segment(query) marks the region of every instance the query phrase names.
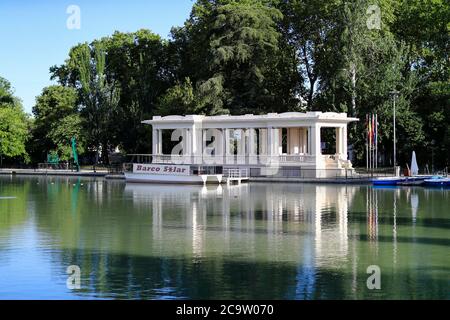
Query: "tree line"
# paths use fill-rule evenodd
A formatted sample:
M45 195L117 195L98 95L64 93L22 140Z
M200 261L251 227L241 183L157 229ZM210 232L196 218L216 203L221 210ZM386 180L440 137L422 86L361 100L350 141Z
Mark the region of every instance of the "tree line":
M322 111L345 112L362 120L349 129L349 140L354 146L356 166L365 163L366 130L364 120L367 113L378 113L380 153L385 156L384 165L392 165L393 125L392 91L397 91L397 139L399 163L405 165L414 149L418 155L419 163L447 167L450 147L449 126L450 121L449 102L450 94L449 53L450 8L446 0L320 0L197 0L183 26L172 28L168 40L145 29L130 33L116 32L112 35L73 46L64 64L50 68L52 78L57 84L45 88L36 99L32 119L23 113L19 99L13 96L10 84L4 78L0 82L0 152L4 157L42 163L49 152L57 153L62 160L71 159L70 138L76 136L80 153L93 155L90 161L108 163L110 152L117 147L124 153L151 153L151 129L140 122L155 115L184 114L238 114L317 110Z

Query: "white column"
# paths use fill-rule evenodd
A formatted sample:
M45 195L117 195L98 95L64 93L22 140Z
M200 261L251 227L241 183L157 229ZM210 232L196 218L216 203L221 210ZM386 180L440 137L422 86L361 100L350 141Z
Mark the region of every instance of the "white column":
M256 140L255 129L251 128L248 131L248 148L249 160L249 164L256 164L257 161L256 156Z
M223 157L224 153L224 143L223 130L219 129L210 129L212 130L208 130L204 133L205 139L206 140L207 133L206 132L211 132L214 137L214 142L213 144L214 148L214 152L216 160L217 163L217 161L221 162L220 161L219 157ZM202 146L206 147L206 141L204 141ZM211 140L208 134L208 140Z
M283 130L282 128L278 128L277 130L276 128L276 133L278 136L278 146L276 150L276 154L279 155L281 155L283 150Z
M232 162L231 151L231 146L230 133L230 129L224 129L224 137L225 153L224 151L225 159L225 164L231 163Z
M162 138L162 129L159 129L158 132L158 154L163 154L162 141L163 141Z
M296 132L296 138L298 142L297 144L298 148L298 153L305 153L304 142L304 129L302 128L298 128Z
M197 156L196 155L197 149L197 144L198 134L197 130L194 125L190 130L189 128L190 133L190 137L191 153L189 153L193 156ZM195 157L193 163L197 163L195 161Z
M270 130L271 134L269 134L270 139L271 137L270 146L271 154L272 156L279 155L279 149L278 151L279 143L279 129L277 128L271 128Z
M194 149L193 149L195 141L194 137L195 133L193 128L189 128L188 130L187 128L188 136L188 140L187 140L189 148L188 146L189 153L187 154L192 155Z
M341 127L338 127L336 128L335 129L336 142L335 144L336 152L334 152L338 155L340 155L342 152L341 145L342 147L341 140Z
M185 140L184 148L185 152L184 154L190 157L193 155L194 135L193 128L185 128L183 132L183 137Z
M260 155L266 156L268 155L268 151L269 149L267 148L268 144L268 129L266 128L260 128L259 133L259 151Z
M152 133L152 154L158 154L158 130L153 128Z
M182 129L183 135L183 153L184 155L188 155L189 153L189 149L188 151L189 146L188 129Z
M198 128L197 131L197 140L196 138L197 143L196 147L195 154L199 163L201 163L203 162L202 157L205 146L204 141L204 137L206 134L203 128Z
M201 128L196 128L196 126L194 126L192 130L192 145L193 163L197 164L201 164L202 162L202 157L204 140L203 135L203 129Z
M288 128L288 154L299 154L301 151L301 138L300 134L301 130L298 128Z
M244 129L238 129L234 130L237 131L241 134L239 134L239 139L237 139L237 163L240 164L245 164L246 146L245 140L246 136L246 130Z
M183 156L184 160L182 161L186 162L184 163L189 162L189 157L190 153L189 148L189 133L188 129L184 128L186 129L182 129L182 137L183 141L182 145L183 149L183 153L181 153L185 156Z
M224 134L224 130L222 129L214 129L215 141L214 145L215 147L215 155L216 163L219 164L219 163L223 163L223 159L225 152Z
M321 127L319 125L315 125L310 127L311 131L310 137L311 145L311 154L314 156L320 156L321 154L321 138L320 131Z
M321 129L320 125L316 124L310 127L311 145L311 155L314 156L315 167L316 171L315 172L315 176L316 178L323 177L326 173L321 169L325 169L325 163L321 153Z
M345 125L342 127L341 136L341 144L342 154L341 158L345 160L349 159L348 158L347 153L348 152L347 147L348 146L347 139L347 125Z
M273 150L272 146L273 142L273 128L269 127L271 128L267 128L267 138L266 142L267 146L266 145L267 154L268 156L272 156L273 152L272 150Z
M309 153L308 152L308 133L307 128L301 128L299 129L300 139L299 137L300 143L300 153L305 154Z

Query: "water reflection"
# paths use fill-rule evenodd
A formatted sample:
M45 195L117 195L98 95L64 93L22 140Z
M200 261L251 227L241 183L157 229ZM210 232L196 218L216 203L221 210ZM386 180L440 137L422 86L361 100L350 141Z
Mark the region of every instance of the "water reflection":
M220 235L221 241L217 243L221 252L229 252L230 234L243 238L249 247L245 249L254 249L254 236L263 232L267 242L267 255L273 259L277 257L286 236L308 236L314 241L310 243L318 265L329 260L336 261L347 256L348 246L348 206L355 194L356 188L331 187L308 185L302 186L264 185L250 185L230 186L225 188L212 186L176 186L127 184L124 194L133 200L133 204L138 207L146 206L151 207L153 240L159 243L165 238L167 245L176 242L178 237L189 234L193 256L202 257L206 233L210 231ZM167 213L175 207L182 223ZM175 228L187 229L182 232L163 232ZM293 250L289 255L291 260L299 260Z
M449 220L445 215L449 193L441 190L374 188L368 186L295 184L246 184L235 186L186 186L129 184L98 179L49 178L0 180L0 195L18 197L7 205L0 201L0 260L0 275L12 275L9 279L0 276L0 297L23 297L23 292L31 292L34 298L88 298L259 298L263 299L394 298L425 297L448 298L448 272ZM18 261L32 265L43 264L50 277L24 281L24 275L16 273ZM78 264L82 271L82 290L73 293L65 288L66 266ZM384 280L381 291L373 292L366 288L367 267L373 264L381 266ZM49 288L46 294L30 290L38 285Z
M418 192L412 192L410 195L411 208L412 216L412 222L415 223L416 223L417 216L419 205L419 197L417 193Z

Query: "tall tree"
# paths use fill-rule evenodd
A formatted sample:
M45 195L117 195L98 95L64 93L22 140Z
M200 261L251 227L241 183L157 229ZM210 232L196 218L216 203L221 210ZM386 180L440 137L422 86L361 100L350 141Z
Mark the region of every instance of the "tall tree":
M84 137L82 133L82 120L79 114L78 105L78 96L77 91L73 88L54 85L43 89L41 95L36 98L36 104L33 108L34 121L32 131L33 137L29 145L29 149L32 156L35 161L44 161L48 152L56 152L61 160L68 160L72 158L70 141L72 137L76 138L78 142L79 155L84 152Z
M148 152L151 148L149 137L151 133L149 126L141 124L142 121L152 117L157 106L157 102L160 97L173 83L174 77L172 67L168 64L169 56L167 52L167 41L162 40L161 37L148 30L139 30L133 33L124 33L116 32L110 37L101 40L104 41L107 54L106 59L106 72L108 77L116 79L120 90L120 99L117 111L115 124L117 128L120 145L125 151L135 153Z
M419 162L422 158L430 167L441 168L448 167L450 163L449 151L450 147L450 59L449 55L450 49L450 33L449 29L450 13L450 7L447 0L415 0L407 1L401 0L396 9L397 18L394 23L392 29L397 38L405 42L409 49L405 58L408 62L404 72L416 74L417 82L413 97L413 108L420 116L424 124L424 131L425 135L423 143L418 151Z
M337 1L323 0L325 1L303 0L282 0L277 4L284 16L282 27L283 31L287 36L288 42L294 51L295 57L296 69L302 82L302 99L307 102L308 109L313 109L313 105L317 90L318 84L322 79L324 70L334 67L335 61L326 60L328 55L336 49L331 44L333 40L333 35L337 22L334 17L337 11Z
M270 111L279 111L292 109L296 101L291 96L290 84L294 88L296 80L292 60L288 58L290 51L279 51L281 35L277 24L282 18L281 12L266 2L256 0L234 1L216 1L198 0L194 6L190 18L182 28L173 30L174 44L179 46L179 60L184 65L179 68L180 82L189 77L194 85L194 92L197 103L197 112L207 114L233 113L240 114L249 112L258 113Z
M91 43L77 46L72 49L64 65L51 67L52 78L57 80L63 85L78 88L81 101L86 107L83 117L96 114L97 118L93 120L103 132L108 132L111 139L109 145L118 145L124 151L130 153L145 153L151 150L150 128L140 122L153 116L160 96L174 83L174 69L169 61L173 55L168 54L167 48L168 44L157 35L148 30L143 29L132 33L115 32L112 36L102 38ZM105 98L109 97L110 108L100 108L100 100L95 102L102 90ZM98 56L94 51L101 52L102 59L97 61ZM104 75L98 78L99 71ZM98 144L91 140L91 144Z
M26 142L29 137L29 121L28 117L24 112L20 100L14 96L10 83L5 79L0 76L0 157L1 157L0 161L3 162L3 158L15 158L19 157L28 162L29 158L25 146Z
M296 50L298 62L298 69L304 81L304 97L308 104L309 109L325 111L345 112L364 120L366 113L380 113L380 140L385 148L384 153L390 155L392 142L392 101L389 92L395 89L400 90L401 96L397 107L405 117L398 117L398 128L405 133L401 136L403 147L420 144L423 138L421 121L411 106L416 76L411 73L403 73L408 62L405 58L409 49L401 42L396 40L390 29L394 21L396 4L389 0L370 1L362 0L354 2L338 0L311 1L307 0L297 1L280 1L280 7L285 17L285 29L291 44ZM356 154L356 164L363 162L365 153L365 125L363 120L352 126L349 132ZM408 129L415 123L416 135ZM380 24L372 25L373 19Z
M119 100L119 90L116 80L112 78L108 79L106 75L106 53L104 43L100 41L96 41L90 46L87 44L82 44L72 49L71 56L74 59L70 61L79 74L79 80L78 84L82 106L81 113L84 119L83 123L88 145L91 145L101 156L102 160L105 164L109 164L109 153L116 143L113 124L111 121L114 117Z
M150 148L150 130L140 122L156 114L183 114L192 113L213 114L230 113L234 114L276 112L304 110L300 101L306 101L308 110L346 112L363 120L367 113L379 113L381 147L386 159L392 158L393 129L392 90L401 91L397 103L398 159L405 163L413 149L418 152L419 160L436 153L436 165L443 166L448 165L449 133L449 38L448 25L450 10L446 0L354 0L197 0L188 19L182 27L172 29L171 39L166 41L146 29L131 33L115 32L112 36L73 48L65 65L51 68L54 77L63 85L78 89L78 100L83 106L81 114L90 147L103 150L119 145L126 152L148 152ZM357 164L362 164L364 159L366 129L363 121L350 129L350 139L355 147ZM379 20L379 26L370 26L371 19Z

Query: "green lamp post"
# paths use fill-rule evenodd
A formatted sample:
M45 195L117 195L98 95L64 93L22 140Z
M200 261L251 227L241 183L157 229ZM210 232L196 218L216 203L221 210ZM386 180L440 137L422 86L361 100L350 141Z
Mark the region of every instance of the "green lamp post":
M78 157L76 145L76 138L74 137L72 137L71 141L73 156L74 160L74 164L76 168L77 172L81 171L80 170L80 167L78 159Z

